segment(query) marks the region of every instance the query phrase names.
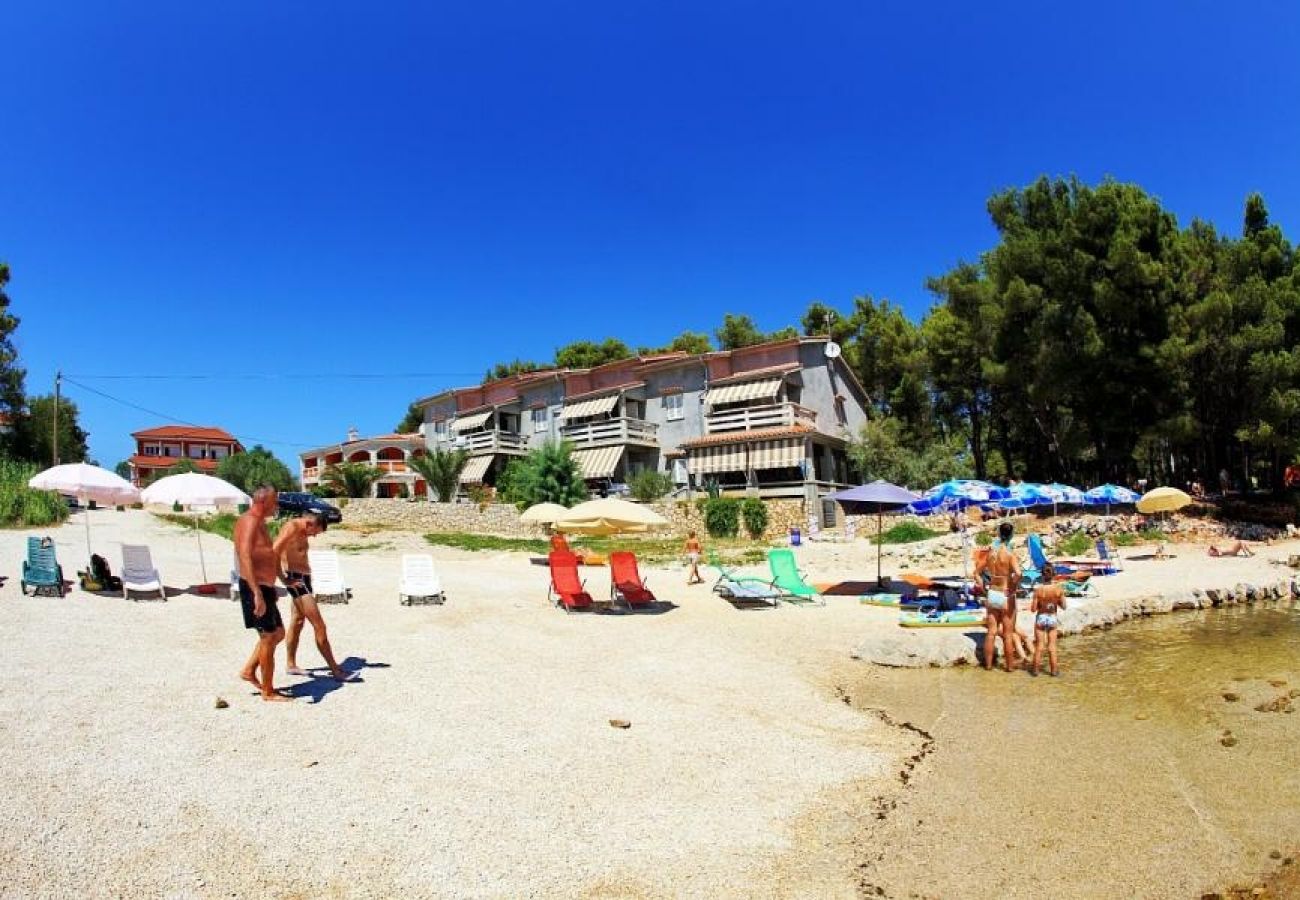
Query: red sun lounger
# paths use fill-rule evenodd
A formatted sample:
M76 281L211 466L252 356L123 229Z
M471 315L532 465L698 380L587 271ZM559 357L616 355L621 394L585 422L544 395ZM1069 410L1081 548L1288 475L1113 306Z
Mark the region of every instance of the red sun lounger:
M636 557L632 552L611 552L609 559L611 575L611 596L613 600L621 596L624 602L632 609L643 609L653 607L657 602L654 594L648 590L639 573Z
M548 559L551 580L548 595L557 606L562 606L567 612L576 609L590 609L594 603L591 597L585 590L585 586L578 576L576 557L572 553L554 551L549 554Z

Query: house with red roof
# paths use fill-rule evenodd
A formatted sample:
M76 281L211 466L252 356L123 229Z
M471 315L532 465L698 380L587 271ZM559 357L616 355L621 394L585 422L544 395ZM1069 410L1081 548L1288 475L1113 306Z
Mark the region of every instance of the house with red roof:
M127 460L131 473L130 480L136 487L143 487L164 474L182 459L190 459L204 474L214 474L220 461L228 456L246 451L244 447L234 436L221 428L178 425L167 425L132 433L137 443L136 453Z

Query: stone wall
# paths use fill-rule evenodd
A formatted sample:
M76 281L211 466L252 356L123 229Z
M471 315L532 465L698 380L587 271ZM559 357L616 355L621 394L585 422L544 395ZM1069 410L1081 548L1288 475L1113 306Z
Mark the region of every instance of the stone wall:
M667 534L684 535L693 529L702 535L707 534L703 517L698 508L697 501L692 499L679 501L663 500L654 502L649 505L670 522ZM806 515L803 501L795 499L770 499L765 501L768 513L768 525L763 537L774 540L786 535L792 526L806 528ZM741 534L745 534L742 519Z

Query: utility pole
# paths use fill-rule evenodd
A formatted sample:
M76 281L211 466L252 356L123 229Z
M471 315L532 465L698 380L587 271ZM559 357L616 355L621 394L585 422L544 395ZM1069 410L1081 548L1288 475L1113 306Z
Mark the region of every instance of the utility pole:
M58 416L60 403L61 387L61 370L56 371L54 398L53 431L52 439L53 451L53 466L59 465L58 435Z

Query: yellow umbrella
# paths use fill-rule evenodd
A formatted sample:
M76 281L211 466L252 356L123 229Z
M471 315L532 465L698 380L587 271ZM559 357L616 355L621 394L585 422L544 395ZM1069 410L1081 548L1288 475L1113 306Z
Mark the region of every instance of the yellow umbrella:
M1192 498L1181 490L1171 487L1158 487L1144 494L1137 502L1136 507L1142 513L1172 512L1192 503Z
M603 498L585 502L570 509L565 516L554 523L557 529L564 532L594 535L608 535L620 533L640 533L669 524L667 520L647 507L617 498Z
M546 502L534 505L525 510L520 517L521 522L537 524L551 524L569 514L569 509L559 504Z

